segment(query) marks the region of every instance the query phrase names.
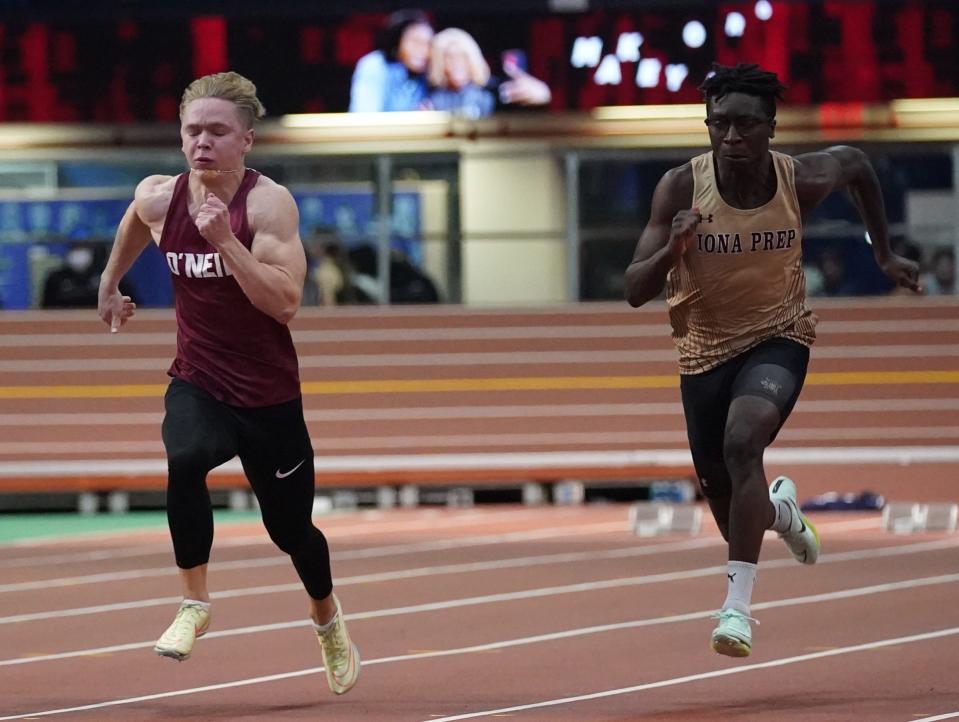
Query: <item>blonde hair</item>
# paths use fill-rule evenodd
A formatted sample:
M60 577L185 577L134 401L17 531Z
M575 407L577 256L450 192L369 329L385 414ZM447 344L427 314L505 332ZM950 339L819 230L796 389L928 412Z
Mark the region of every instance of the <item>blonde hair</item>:
M245 123L247 128L252 128L255 121L265 115L265 108L256 96L256 87L253 82L238 73L229 71L204 76L193 81L184 91L179 110L181 118L188 104L194 100L202 98L222 98L234 103L241 118Z
M474 38L467 32L458 28L449 28L439 32L433 37L430 55L431 56L428 77L429 84L434 87L443 88L447 86L445 67L445 53L452 48L458 48L463 50L467 57L470 69L470 77L472 82L480 86L485 86L490 78L490 68Z

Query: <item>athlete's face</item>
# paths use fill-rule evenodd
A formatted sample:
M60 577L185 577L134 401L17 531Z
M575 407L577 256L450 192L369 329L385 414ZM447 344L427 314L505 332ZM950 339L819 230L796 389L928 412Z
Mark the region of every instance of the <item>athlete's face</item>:
M711 146L719 163L745 167L763 162L768 151L770 139L774 136L775 120L769 117L760 98L755 96L737 92L732 92L708 103L706 123L709 133Z
M224 171L242 169L244 165L244 157L252 146L254 131L246 127L237 108L231 101L220 98L199 98L190 102L185 108L181 118L182 151L191 169Z

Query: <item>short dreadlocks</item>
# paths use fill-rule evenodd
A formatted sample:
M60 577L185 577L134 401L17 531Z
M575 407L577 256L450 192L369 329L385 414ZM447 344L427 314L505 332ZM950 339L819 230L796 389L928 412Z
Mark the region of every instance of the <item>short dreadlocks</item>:
M740 63L734 66L725 66L714 63L710 74L698 88L703 92L707 104L733 92L739 92L760 98L764 109L770 119L776 118L776 101L783 99L782 95L786 88L780 81L776 73L762 70L757 64Z

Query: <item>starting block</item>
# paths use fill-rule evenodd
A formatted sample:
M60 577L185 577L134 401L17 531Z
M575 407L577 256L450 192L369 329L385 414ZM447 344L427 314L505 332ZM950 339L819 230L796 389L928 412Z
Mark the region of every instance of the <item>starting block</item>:
M882 528L886 531L899 534L906 534L928 532L956 532L959 519L959 504L949 503L931 503L889 502L884 507L882 517Z
M702 518L702 507L694 504L677 504L653 502L638 502L630 507L629 518L629 529L638 536L649 537L673 533L698 534L701 528Z

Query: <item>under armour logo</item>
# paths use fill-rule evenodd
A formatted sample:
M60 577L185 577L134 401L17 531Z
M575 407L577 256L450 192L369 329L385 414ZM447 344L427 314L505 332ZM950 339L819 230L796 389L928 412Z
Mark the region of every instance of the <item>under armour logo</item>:
M768 377L764 377L760 382L763 388L769 392L775 395L779 393L782 388L782 384L777 383Z
M706 223L712 223L713 221L713 214L709 214L704 216L701 215L701 222Z
M734 572L732 573L727 573L727 576L731 584L734 582L734 578L737 574L738 573Z

